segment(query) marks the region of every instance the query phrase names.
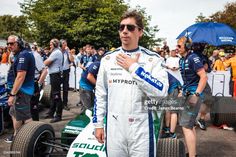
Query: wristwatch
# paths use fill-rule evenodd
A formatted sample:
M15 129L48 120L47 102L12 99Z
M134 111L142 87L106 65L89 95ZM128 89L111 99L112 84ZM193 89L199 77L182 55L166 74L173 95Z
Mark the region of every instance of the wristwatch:
M11 96L15 97L17 95L15 94L11 94L10 92L9 96Z
M198 98L200 95L200 93L196 92L195 94Z

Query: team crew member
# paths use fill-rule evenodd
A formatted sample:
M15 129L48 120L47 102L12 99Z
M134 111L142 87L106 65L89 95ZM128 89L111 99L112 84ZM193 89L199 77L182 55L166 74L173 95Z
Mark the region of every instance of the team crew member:
M20 37L13 35L12 35L8 37L8 39L7 44L9 49L13 52L14 57L14 61L11 67L9 75L13 77L12 81L14 82L8 100L8 105L11 107L9 113L11 115L13 122L14 132L14 136L15 136L18 129L25 123L32 121L31 117L30 106L30 99L34 92L34 79L35 61L33 55L28 50L24 48L24 43ZM13 141L11 137L8 141L9 142Z
M70 52L70 50L67 45L67 41L63 39L60 40L61 44L61 49L64 56L63 61L63 75L62 79L63 91L63 105L65 110L69 110L68 103L68 97L69 83L70 67L70 63L73 63L74 62L74 58Z
M168 88L168 78L166 71L161 67L162 60L157 54L146 49L138 45L139 39L143 34L143 27L142 16L137 13L137 11L127 11L122 16L120 22L119 31L120 39L122 43L121 47L113 51L106 54L101 61L100 67L97 80L95 93L96 97L96 102L94 106L94 113L93 122L96 128L95 135L99 143L106 143L107 153L108 156L117 157L133 157L131 156L139 157L156 156L156 141L155 141L152 111L144 109L142 101L145 96L152 98L166 96ZM105 114L107 119L106 130L106 136L104 133L104 118Z
M35 60L35 71L34 88L34 93L31 99L31 110L32 118L34 121L38 121L39 119L39 106L38 106L40 94L40 90L42 89L43 85L45 79L47 74L47 70L44 65L43 60L39 53L36 51L31 52L33 53Z
M198 118L197 123L202 131L207 129L205 121L206 116L208 108L209 108L209 104L212 104L212 94L211 89L208 83L206 83L206 85L202 93L203 93L204 97L203 95L202 103L200 109ZM210 62L208 58L204 53L205 44L199 43L194 43L192 46L193 51L198 55L201 61L206 72L206 73L210 73L212 69L211 70L210 63Z
M183 37L178 40L178 45L179 53L182 57L180 61L180 69L184 84L183 85L183 94L187 97L187 101L188 103L185 107L186 109L180 111L180 119L179 123L182 127L185 139L186 144L188 149L189 154L188 152L189 157L193 157L196 156L196 133L194 125L200 108L201 102L199 98L206 85L207 81L207 76L204 68L202 63L200 59L194 52L189 52L191 43L188 38L184 37Z
M95 61L95 57L93 57L92 50L92 46L88 44L85 46L85 56L84 54L80 60L79 67L85 71L88 66L89 68L89 65L93 63Z
M44 62L45 65L48 66L49 76L50 74L51 92L51 97L52 101L49 112L45 118L54 118L49 122L53 123L56 122L61 121L62 117L63 103L62 105L61 94L61 79L63 64L63 55L60 49L59 48L59 40L57 39L52 39L50 42L50 49L51 53L49 57ZM56 111L56 115L54 117L54 115Z
M97 76L100 65L100 61L97 61L93 63L84 71L83 72L81 76L80 83L79 81L80 87L80 97L82 105L82 111L83 113L86 109L90 109L93 105L94 103L94 96L95 98L94 92Z

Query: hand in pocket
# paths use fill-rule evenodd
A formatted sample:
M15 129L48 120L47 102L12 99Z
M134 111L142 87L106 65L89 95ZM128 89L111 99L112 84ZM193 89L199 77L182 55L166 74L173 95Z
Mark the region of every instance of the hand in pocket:
M195 106L197 104L199 97L194 94L195 95L190 95L188 101L189 105L191 106Z

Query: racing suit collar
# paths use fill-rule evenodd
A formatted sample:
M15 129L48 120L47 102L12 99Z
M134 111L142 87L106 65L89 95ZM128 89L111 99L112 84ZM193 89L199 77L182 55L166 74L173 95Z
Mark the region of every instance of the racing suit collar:
M130 53L135 52L139 50L139 47L136 48L131 50L126 50L122 48L123 51L127 53Z

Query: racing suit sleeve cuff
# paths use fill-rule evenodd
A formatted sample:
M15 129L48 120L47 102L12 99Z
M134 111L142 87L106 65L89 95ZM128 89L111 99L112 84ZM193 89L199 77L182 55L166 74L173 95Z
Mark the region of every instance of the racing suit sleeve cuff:
M129 72L132 73L137 70L139 66L138 63L133 63L129 68Z
M96 123L94 123L94 127L97 128L104 128L103 122L102 124Z

